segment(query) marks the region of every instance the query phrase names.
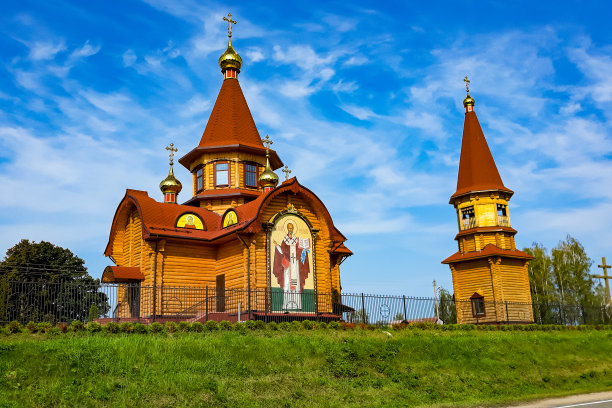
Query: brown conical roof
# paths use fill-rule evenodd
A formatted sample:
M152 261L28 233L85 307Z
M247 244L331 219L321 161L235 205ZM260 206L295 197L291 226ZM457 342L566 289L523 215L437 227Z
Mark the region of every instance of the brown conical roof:
M223 83L198 147L212 147L239 144L264 149L262 141L260 137L243 93L237 79L225 79Z
M475 112L472 111L465 114L464 126L462 144L456 192L451 197L451 201L457 197L472 192L480 191L497 190L513 193L512 191L504 186L482 130Z

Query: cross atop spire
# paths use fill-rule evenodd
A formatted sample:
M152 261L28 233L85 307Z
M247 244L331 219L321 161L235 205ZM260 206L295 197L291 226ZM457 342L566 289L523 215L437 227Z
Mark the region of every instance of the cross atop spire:
M170 166L173 166L173 163L174 153L178 151L178 149L176 148L174 148L174 144L172 143L170 143L170 145L164 148L170 152L169 154L170 162Z
M231 19L232 16L229 12L227 17L223 17L223 20L228 22L228 37L231 38L232 36L232 24L237 24L237 21Z
M467 74L463 80L465 82L466 86L466 91L469 96L469 85L471 81L469 80Z
M266 150L268 150L271 144L272 146L273 142L269 137L269 135L265 135L267 136L263 139L263 142L266 146Z

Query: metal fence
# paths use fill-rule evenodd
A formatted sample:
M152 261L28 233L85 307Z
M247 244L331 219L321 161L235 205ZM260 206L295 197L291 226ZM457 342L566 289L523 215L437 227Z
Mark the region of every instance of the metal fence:
M539 304L508 302L483 302L481 310L474 310L474 304L470 300L454 302L448 300L437 303L434 298L342 293L323 293L311 291L297 292L284 292L280 289L242 290L227 290L217 293L214 287L156 287L127 284L87 284L68 282L5 282L0 287L0 322L17 321L24 323L29 321L68 322L75 320L85 321L139 321L145 323L156 321L239 321L250 320L277 321L307 320L324 321L341 320L351 323L362 323L383 325L404 322L454 323L460 321L467 323L515 323L531 321L542 324L581 324L612 323L612 310L608 307L586 307L582 305Z

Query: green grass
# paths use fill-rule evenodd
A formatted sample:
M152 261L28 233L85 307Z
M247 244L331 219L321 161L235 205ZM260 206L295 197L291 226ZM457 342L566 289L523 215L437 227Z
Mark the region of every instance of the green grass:
M612 332L595 330L558 332L455 331L451 332L413 330L391 331L392 336L381 330L273 332L266 331L160 334L139 335L70 333L59 336L18 334L0 338L0 407L56 406L103 407L198 407L203 406L256 407L311 406L334 407L357 406L461 406L504 404L521 400L610 389L612 385Z

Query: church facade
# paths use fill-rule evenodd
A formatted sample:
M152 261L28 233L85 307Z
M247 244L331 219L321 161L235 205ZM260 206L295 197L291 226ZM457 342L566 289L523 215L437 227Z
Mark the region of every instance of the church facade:
M190 182L191 197L179 205L177 199L183 187L173 174L174 145L170 145L170 172L160 185L164 201L158 201L143 191L128 189L116 210L105 253L116 265L107 267L103 274L103 282L125 283L118 288L117 317L158 317L178 315L197 318L206 312L208 318L226 319L239 312L252 318L284 313L314 313L334 319L340 299L340 263L353 253L344 245L346 237L335 227L331 216L322 201L294 177L281 182L275 172L284 165L268 137L261 139L237 79L243 62L231 42L231 16L229 16L229 45L219 59L223 82L209 119L198 145L178 160L192 175Z
M458 323L532 323L533 318L527 265L532 256L516 248L514 237L517 231L511 227L508 204L514 192L504 186L474 110L474 100L469 94L466 77L467 96L464 101L465 116L457 185L457 189L449 200L456 210L459 232L455 238L458 244L458 251L443 261L451 268Z

